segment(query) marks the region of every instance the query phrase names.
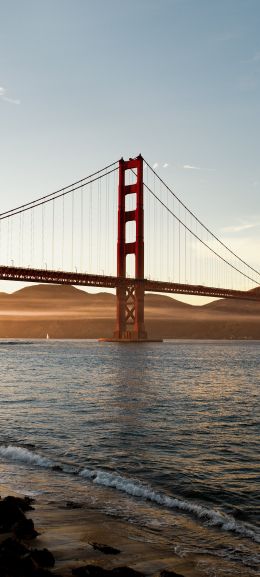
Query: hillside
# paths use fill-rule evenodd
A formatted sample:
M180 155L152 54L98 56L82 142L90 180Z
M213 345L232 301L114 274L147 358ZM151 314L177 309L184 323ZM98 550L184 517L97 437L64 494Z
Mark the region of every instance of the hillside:
M93 294L71 286L47 285L36 285L26 287L11 294L0 292L0 338L45 338L47 333L53 338L89 338L108 337L112 335L115 323L116 299L114 294L102 292ZM156 294L146 294L145 299L145 320L148 333L151 338L185 338L214 339L218 338L235 339L260 339L260 303L225 299L219 299L207 305L195 306L183 303L169 296Z

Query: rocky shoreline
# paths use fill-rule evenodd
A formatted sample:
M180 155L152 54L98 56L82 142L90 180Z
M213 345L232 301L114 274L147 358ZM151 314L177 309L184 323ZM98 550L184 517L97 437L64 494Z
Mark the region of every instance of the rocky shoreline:
M136 570L128 566L120 565L120 560L118 565L112 568L103 566L96 564L88 564L72 567L64 572L60 572L55 569L55 558L51 551L44 547L42 549L35 547L35 542L40 533L35 529L34 522L31 518L28 518L26 514L34 510L33 503L33 499L25 497L8 496L0 500L0 577L66 577L70 575L78 577L146 577L147 574ZM120 559L120 549L95 542L89 543L93 550L101 553L104 557L109 556L116 556ZM157 572L158 577L185 577L182 574L171 571L165 570ZM67 503L67 507L72 509L76 507L74 503Z
M51 552L46 549L37 549L32 546L33 542L39 534L35 529L33 520L25 516L27 512L33 510L32 503L32 499L26 497L22 498L12 496L8 496L0 500L0 571L1 577L46 577L53 574L45 568L52 568L55 564L55 559Z

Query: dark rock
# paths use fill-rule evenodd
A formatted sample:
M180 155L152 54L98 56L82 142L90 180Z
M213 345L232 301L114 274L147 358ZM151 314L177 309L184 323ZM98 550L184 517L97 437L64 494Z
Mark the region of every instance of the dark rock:
M0 501L0 532L8 532L12 530L13 525L19 522L25 521L26 518L24 513L32 509L31 504L32 501L29 497L21 498L9 496L4 499Z
M34 524L32 520L33 519L28 519L25 517L19 521L12 526L12 529L16 537L20 539L30 540L33 539L39 535L39 534L34 528Z
M30 576L31 577L54 577L54 574L50 571L46 569L40 568L36 568ZM57 574L55 574L55 577L62 577Z
M174 571L162 570L160 573L160 577L185 577L181 574L177 573Z
M105 554L118 554L122 552L120 550L110 546L102 544L95 543L91 543L92 547L96 550L98 550Z
M35 509L34 508L32 505L33 502L34 504L34 499L28 496L23 497L25 498L21 498L15 497L16 501L16 502L19 507L23 512L27 512Z
M29 549L24 545L16 540L12 538L8 538L1 543L0 550L0 554L9 554L13 556L19 556L26 555L29 551Z
M7 575L11 577L17 577L30 576L37 567L37 566L31 557L29 552L22 556L13 554L7 551L6 552L2 551L0 555L0 575Z
M48 566L52 567L55 562L53 555L46 549L42 550L30 550L20 543L11 538L6 540L1 544L0 551L0 577L49 577L54 574L43 568Z
M53 554L47 549L45 548L41 550L35 549L31 550L31 555L35 562L41 567L53 567L55 563L55 560Z
M28 577L32 575L37 568L37 565L31 557L29 552L28 554L23 557L17 558L17 563L16 567L18 568L18 572L13 574L19 577L23 575L28 576Z
M6 497L5 499L0 501L0 531L7 532L11 530L14 524L25 519L25 515L19 506L15 498L11 497Z
M53 573L44 567L53 567L56 562L51 552L46 549L41 550L35 549L31 549L18 540L34 539L38 534L34 527L33 519L27 519L23 511L31 510L31 501L29 498L21 499L23 498L8 497L2 500L0 496L0 530L7 532L12 532L13 536L6 539L0 544L0 577L53 577ZM56 573L55 577L59 577Z
M74 501L68 501L66 504L66 508L71 509L75 509L82 508L82 504L79 503Z
M11 496L7 496L6 498L1 501L0 502L1 503L10 508L11 507L18 507L22 512L26 512L34 509L31 505L34 502L33 499L28 496L23 497L25 498Z

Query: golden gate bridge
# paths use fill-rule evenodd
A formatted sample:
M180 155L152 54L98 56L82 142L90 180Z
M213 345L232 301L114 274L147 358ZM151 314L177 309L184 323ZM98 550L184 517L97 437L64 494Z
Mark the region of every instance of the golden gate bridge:
M116 289L117 301L116 326L112 340L141 342L148 340L144 316L144 295L145 291L260 301L260 272L246 262L204 225L140 155L128 160L121 159L88 176L54 192L0 214L0 263L0 279L5 280L62 284Z

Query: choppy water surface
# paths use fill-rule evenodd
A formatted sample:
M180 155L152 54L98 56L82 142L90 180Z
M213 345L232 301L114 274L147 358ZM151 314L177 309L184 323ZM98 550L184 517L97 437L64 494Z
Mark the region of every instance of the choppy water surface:
M259 558L259 478L257 474L257 420L259 416L260 342L170 341L162 344L124 345L86 341L0 341L0 480L18 491L44 498L68 499L73 497L112 514L150 528L179 555L200 554L199 565L207 575L256 575ZM55 472L52 467L58 465L63 469Z

